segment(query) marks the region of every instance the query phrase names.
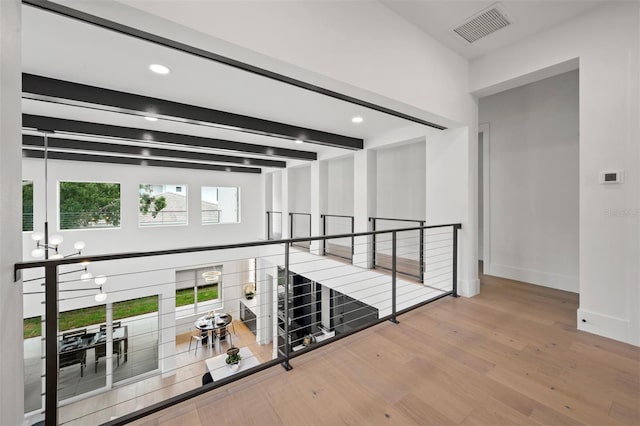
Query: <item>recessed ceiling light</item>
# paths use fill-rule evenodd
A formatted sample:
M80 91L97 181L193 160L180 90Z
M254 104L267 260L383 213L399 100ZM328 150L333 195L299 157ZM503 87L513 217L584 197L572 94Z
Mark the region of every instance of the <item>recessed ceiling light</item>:
M145 120L152 122L154 122L158 121L158 118L155 117L145 116Z
M304 142L300 139L296 139L295 142L297 144L301 144Z
M350 120L354 123L362 123L363 121L363 117L359 116L355 116Z
M150 64L149 69L153 72L158 74L165 75L170 73L170 69L167 67L163 65L159 64Z

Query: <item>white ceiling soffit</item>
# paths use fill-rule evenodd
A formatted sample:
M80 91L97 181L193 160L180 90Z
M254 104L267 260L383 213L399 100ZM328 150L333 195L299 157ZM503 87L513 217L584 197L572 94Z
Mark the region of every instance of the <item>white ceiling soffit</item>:
M608 1L575 0L551 1L502 1L498 2L481 0L449 1L381 0L387 7L429 35L467 59L472 59L482 56L559 24L598 6L608 3ZM494 6L506 16L511 24L478 38L472 44L453 30L485 12L491 10ZM483 30L477 34L471 34L470 38L483 34Z
M358 138L366 140L377 135L414 124L407 120L296 87L218 63L31 7L23 5L23 72L210 108ZM301 150L315 151L324 158L345 150L314 144L296 144L295 141L171 121L162 120L152 123L135 116L31 100L24 100L23 108L24 113L188 134ZM148 66L155 63L166 65L172 70L169 75L157 75L150 72ZM350 120L356 116L364 117L363 123L355 124Z

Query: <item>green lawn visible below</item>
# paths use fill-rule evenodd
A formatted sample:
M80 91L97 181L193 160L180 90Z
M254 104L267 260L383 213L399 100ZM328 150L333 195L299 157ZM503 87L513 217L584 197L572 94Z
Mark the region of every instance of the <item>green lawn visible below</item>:
M95 306L95 307L83 308L59 313L59 330L62 331L106 323L106 311L104 306ZM113 303L113 321L121 319L158 311L158 296L150 296L142 298ZM24 318L23 333L24 339L41 336L41 317Z
M194 304L194 288L187 288L185 289L181 289L176 291L176 307L184 306ZM217 284L212 286L200 287L198 289L198 302L202 302L207 301L214 300L218 298L218 288Z

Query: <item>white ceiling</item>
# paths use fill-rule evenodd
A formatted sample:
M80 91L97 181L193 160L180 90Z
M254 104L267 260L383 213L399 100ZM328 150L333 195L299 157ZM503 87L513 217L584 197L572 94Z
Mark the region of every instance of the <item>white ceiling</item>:
M27 6L23 6L23 71L29 73L226 111L357 138L368 139L381 133L415 124L403 119L332 98L207 60ZM24 113L178 133L317 152L325 157L347 152L341 149L312 144L297 144L293 141L204 126L164 120L149 122L138 116L63 105L32 100L23 100ZM151 63L162 63L172 69L168 76L155 75L147 69ZM364 122L356 125L350 121L353 116L363 116Z
M382 3L402 17L462 56L468 59L474 59L535 34L585 12L595 7L608 3L607 1L574 0L568 1L536 0L538 1L491 1L479 0L473 1L383 0ZM513 23L489 35L471 44L470 44L451 30L478 13L495 4L499 4Z

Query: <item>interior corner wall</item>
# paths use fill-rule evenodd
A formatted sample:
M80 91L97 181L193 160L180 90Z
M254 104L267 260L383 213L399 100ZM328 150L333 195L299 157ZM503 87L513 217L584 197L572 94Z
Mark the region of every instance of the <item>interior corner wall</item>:
M425 180L426 175L425 148L424 141L394 146L390 148L377 150L376 165L377 174L376 179L377 192L376 197L376 211L378 217L417 220L425 220L426 203Z
M0 141L0 191L3 203L0 213L0 333L3 349L0 353L0 425L23 425L24 402L23 351L22 297L23 291L22 282L14 282L14 264L21 261L22 241L19 224L22 222L21 169L21 82L21 3L16 0L0 1Z
M354 163L353 156L349 156L328 160L326 163L327 169L326 173L327 183L327 206L325 214L345 215L349 216L353 215L354 203Z
M490 131L483 137L489 152L487 176L486 213L490 225L486 233L488 251L484 260L484 273L578 293L578 275L579 151L578 70L566 73L480 99L479 104L479 122L488 125Z
M580 156L579 161L579 281L580 307L577 313L577 323L579 329L640 346L640 261L640 173L639 77L640 27L640 5L636 2L616 2L603 5L558 26L473 61L471 65L471 91L478 93L525 75L578 58L580 74L579 81ZM620 170L624 172L624 184L599 184L599 173L606 170Z
M288 169L288 211L295 213L311 213L311 171L309 166L303 166Z

